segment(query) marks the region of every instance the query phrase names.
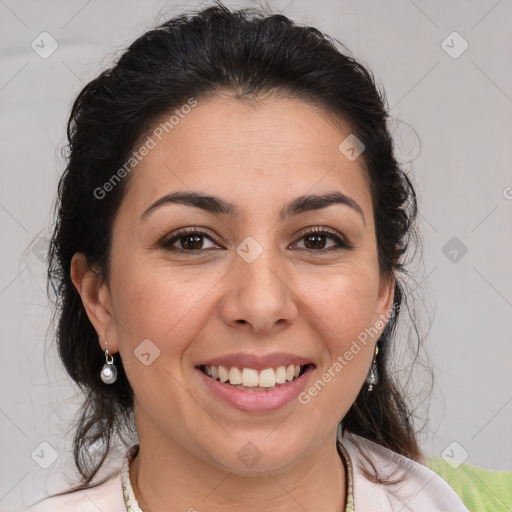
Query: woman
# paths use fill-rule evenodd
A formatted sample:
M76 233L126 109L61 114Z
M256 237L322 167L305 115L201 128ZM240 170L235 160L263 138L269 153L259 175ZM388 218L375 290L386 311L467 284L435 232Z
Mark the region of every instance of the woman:
M399 275L413 230L416 208L414 189L394 158L385 105L369 71L337 48L330 39L311 27L299 27L282 15L268 16L247 10L233 12L220 5L174 19L136 39L115 65L87 85L75 101L68 126L69 160L60 184L58 218L51 246L50 277L59 298L58 346L65 368L88 395L76 430L74 454L82 485L34 505L36 511L231 511L317 511L467 511L449 484L425 467L408 410L387 364L404 294ZM94 480L115 438L134 428L139 437L119 466L107 479Z

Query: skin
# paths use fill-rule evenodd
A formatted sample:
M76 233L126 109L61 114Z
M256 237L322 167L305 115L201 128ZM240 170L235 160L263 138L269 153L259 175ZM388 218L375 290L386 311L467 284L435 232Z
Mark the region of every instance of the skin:
M337 147L351 133L348 126L316 106L291 98L266 98L255 104L225 95L198 100L198 105L134 168L113 227L110 277L105 284L89 269L82 254L74 255L71 275L104 350L107 337L111 354L119 352L135 395L135 415L141 450L129 468L133 488L142 510L253 511L342 510L346 500L345 471L335 445L336 427L358 395L373 359L375 343L386 322L378 323L392 307L394 279L379 273L371 197L361 157L350 162ZM247 414L215 399L193 368L206 359L238 352L264 355L282 351L309 358L316 366L308 381L307 389L342 356L365 328L378 325L378 333L306 406L295 400L276 412ZM239 215L214 214L183 204L166 204L141 218L141 214L160 197L179 190L201 192L237 204ZM346 205L338 204L280 219L279 210L300 195L339 191L356 201L365 217ZM203 238L203 252L174 251L158 246L158 241L182 227L205 227L216 239ZM319 253L319 245L306 246L305 228L328 226L355 247ZM250 235L264 248L262 254L250 265L235 252L238 245ZM144 339L151 339L161 354L147 367L133 353ZM252 468L247 468L236 455L247 442L252 442L263 456ZM327 248L338 247L329 234L323 241ZM179 239L173 247L183 248Z

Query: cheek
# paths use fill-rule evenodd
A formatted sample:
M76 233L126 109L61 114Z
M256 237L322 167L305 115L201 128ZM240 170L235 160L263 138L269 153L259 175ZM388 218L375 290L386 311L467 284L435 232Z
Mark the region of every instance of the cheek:
M304 282L300 294L306 306L310 311L309 315L312 321L316 323L316 330L321 330L333 356L341 351L363 332L375 322L378 288L378 277L370 271L351 267L342 272L334 273L330 276L325 276L320 280L312 279Z
M375 284L369 275L352 275L334 278L328 287L317 288L317 293L303 294L307 297L306 306L310 310L309 317L314 324L312 328L320 336L323 354L322 363L315 378L300 396L299 401L307 407L310 420L324 421L325 418L334 416L337 421L344 416L356 399L363 385L373 358L373 348L374 340L369 333L375 321Z
M162 411L175 410L185 414L198 413L194 409L195 401L188 399L188 394L183 394L183 389L188 389L186 367L191 342L199 335L205 323L213 313L214 304L209 299L208 292L218 280L218 276L209 283L209 278L205 276L200 280L184 273L178 273L174 270L140 265L119 278L116 288L116 302L114 306L116 313L116 323L121 336L119 346L124 368L134 392L137 401L141 407L152 409L151 415L160 420L164 429L168 416L159 416Z
M143 340L149 339L160 349L160 357L166 360L167 367L177 367L189 343L201 329L204 323L209 317L213 306L208 300L208 292L218 280L217 274L210 278L204 274L200 281L187 272L178 272L174 269L159 266L145 267L141 265L132 267L131 271L124 273L119 269L119 279L111 286L116 292L113 307L116 313L116 323L121 334L120 345L128 358L125 365L130 365L131 356Z

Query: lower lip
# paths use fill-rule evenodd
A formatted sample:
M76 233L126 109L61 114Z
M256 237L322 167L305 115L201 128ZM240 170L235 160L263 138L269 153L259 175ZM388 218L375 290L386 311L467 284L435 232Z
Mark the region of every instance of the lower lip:
M213 393L217 397L233 407L245 412L269 412L277 410L283 407L298 397L304 388L307 378L313 369L310 365L301 376L293 380L281 385L276 389L269 391L246 391L238 389L231 385L215 380L203 373L200 369L196 369L203 381Z

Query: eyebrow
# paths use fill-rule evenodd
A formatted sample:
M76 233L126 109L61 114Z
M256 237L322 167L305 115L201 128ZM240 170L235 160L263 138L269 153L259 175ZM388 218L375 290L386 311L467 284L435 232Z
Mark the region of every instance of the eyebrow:
M141 215L142 220L151 212L162 206L170 204L180 204L201 209L209 213L216 214L223 214L235 217L239 214L239 209L237 205L213 196L206 195L198 192L184 192L178 191L163 196L146 209ZM365 218L362 210L358 203L350 197L337 191L327 193L318 195L307 195L299 196L283 208L280 212L280 219L283 220L291 216L311 211L323 209L335 204L341 204L350 207L360 215L366 226Z

